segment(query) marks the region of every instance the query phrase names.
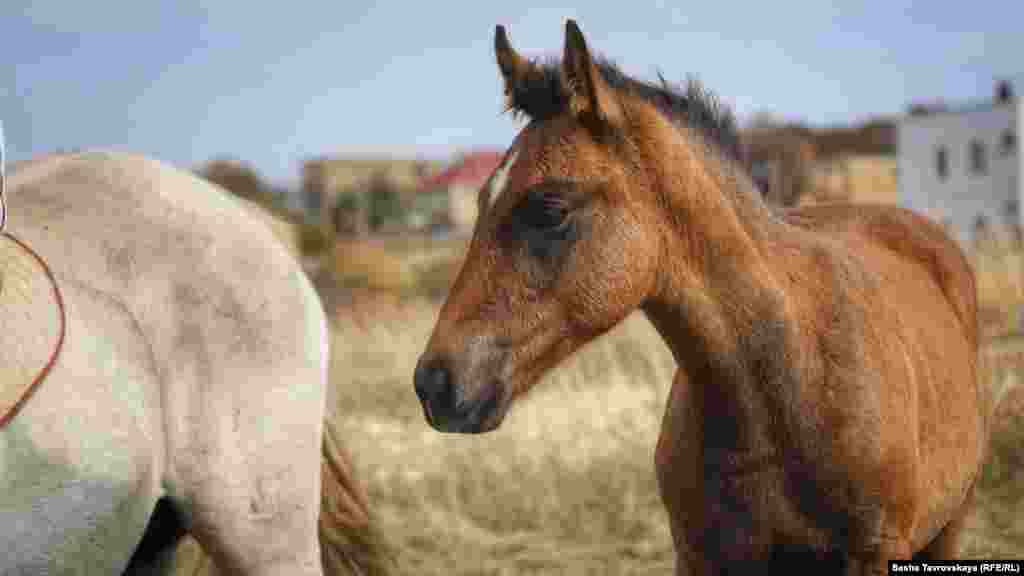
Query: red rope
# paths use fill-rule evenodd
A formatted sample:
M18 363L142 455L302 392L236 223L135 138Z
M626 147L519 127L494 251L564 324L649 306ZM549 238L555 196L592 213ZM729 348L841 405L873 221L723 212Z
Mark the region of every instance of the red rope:
M14 418L41 382L48 374L56 362L64 341L66 325L66 316L63 298L54 275L52 271L43 258L25 243L9 232L0 232L0 236L6 236L16 243L36 260L40 264L51 284L59 312L59 333L57 343L47 362L21 397L7 413L0 416L0 427L5 426L10 420Z

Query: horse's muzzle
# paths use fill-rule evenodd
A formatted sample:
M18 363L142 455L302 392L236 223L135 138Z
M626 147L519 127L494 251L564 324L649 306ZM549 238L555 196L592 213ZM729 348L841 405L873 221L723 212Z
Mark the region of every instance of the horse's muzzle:
M465 389L457 384L450 362L442 355L425 355L420 358L414 373L414 388L423 408L427 422L435 429L442 432L467 433L479 433L488 431L497 426L489 422L499 406L500 394L500 384L495 380L489 380L471 397L467 397Z

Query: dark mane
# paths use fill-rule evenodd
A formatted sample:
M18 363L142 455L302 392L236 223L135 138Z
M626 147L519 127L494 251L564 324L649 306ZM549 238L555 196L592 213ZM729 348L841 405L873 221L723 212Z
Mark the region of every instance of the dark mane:
M611 61L602 57L596 57L595 62L604 80L617 91L634 95L653 105L675 125L682 129L693 128L710 143L715 144L726 157L739 162L743 160L734 114L716 96L704 88L698 80L691 78L684 87L668 82L659 73L659 81L655 83L635 79L627 75ZM560 79L560 64L556 59L536 64L539 73L525 75L517 86L513 87L510 96L510 110L534 120L542 120L566 112L568 108L568 99Z

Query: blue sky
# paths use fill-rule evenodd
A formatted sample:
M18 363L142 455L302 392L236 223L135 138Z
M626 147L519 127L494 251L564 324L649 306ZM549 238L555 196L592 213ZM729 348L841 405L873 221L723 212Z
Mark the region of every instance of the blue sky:
M900 114L911 100L989 98L995 77L1010 77L1019 94L1024 90L1024 1L914 2L868 0L831 5L823 2L590 2L573 5L524 0L493 6L467 2L387 3L335 0L329 2L139 1L5 0L0 31L0 114L6 130L9 156L15 160L58 148L109 147L143 152L185 167L222 154L244 159L277 183L295 182L302 158L327 154L444 157L471 146L507 146L520 126L501 113L501 86L492 51L494 25L505 23L514 46L528 56L562 52L565 18L577 18L592 50L608 55L631 74L653 79L659 70L673 81L696 75L743 119L760 110L818 125L851 123L869 116Z

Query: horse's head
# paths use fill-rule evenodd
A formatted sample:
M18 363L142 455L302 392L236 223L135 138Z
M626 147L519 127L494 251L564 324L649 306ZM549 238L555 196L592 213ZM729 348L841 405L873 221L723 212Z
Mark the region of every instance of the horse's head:
M495 46L498 67L504 79L508 108L530 119L479 194L479 216L463 268L452 287L413 379L429 423L440 431L481 432L497 428L512 401L561 360L632 313L656 288L665 251L664 232L670 225L661 197L668 178L678 178L678 173L664 171L665 150L678 142L681 134L664 110L682 97L663 88L629 79L608 63L594 59L576 23L568 21L562 63L540 65L515 53L502 26L496 29Z

